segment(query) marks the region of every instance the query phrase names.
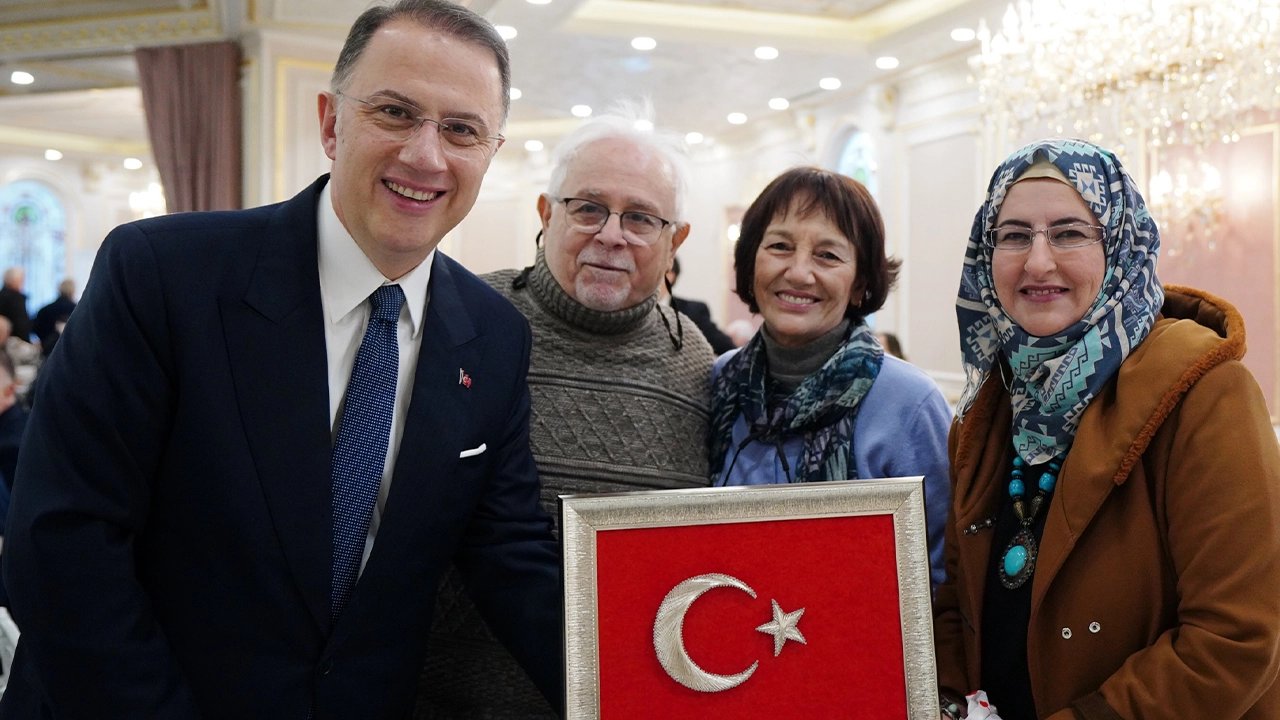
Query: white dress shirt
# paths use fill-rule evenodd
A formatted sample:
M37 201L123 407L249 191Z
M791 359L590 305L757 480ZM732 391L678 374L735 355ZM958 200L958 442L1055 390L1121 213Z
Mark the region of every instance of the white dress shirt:
M331 437L336 437L338 421L356 355L370 316L369 296L381 285L399 284L406 298L397 325L399 364L397 384L389 442L379 494L373 512L361 562L361 571L368 561L385 507L412 390L425 316L434 250L415 269L395 280L385 278L359 247L336 215L328 185L324 190L318 206L318 263L327 355Z

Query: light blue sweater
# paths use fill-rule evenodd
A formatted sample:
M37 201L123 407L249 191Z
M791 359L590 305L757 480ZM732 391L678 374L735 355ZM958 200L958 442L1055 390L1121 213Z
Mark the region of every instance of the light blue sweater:
M886 354L880 373L860 405L854 428L854 460L858 478L865 479L923 475L928 544L932 585L936 587L945 577L943 562L943 532L951 500L947 443L951 412L936 384L917 367ZM774 445L753 441L739 452L738 448L748 435L747 420L740 415L733 426L732 441L724 459L724 469L731 469L719 484L730 485L779 484L789 482ZM798 435L784 441L783 449L791 469L798 465L803 445L802 438ZM737 350L719 356L713 368L713 383L727 361Z

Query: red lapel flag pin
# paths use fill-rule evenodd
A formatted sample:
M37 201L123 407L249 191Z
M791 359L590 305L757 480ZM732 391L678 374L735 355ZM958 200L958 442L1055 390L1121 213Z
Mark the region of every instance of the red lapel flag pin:
M461 367L459 370L459 378L458 383L465 388L470 389L472 382L471 378Z

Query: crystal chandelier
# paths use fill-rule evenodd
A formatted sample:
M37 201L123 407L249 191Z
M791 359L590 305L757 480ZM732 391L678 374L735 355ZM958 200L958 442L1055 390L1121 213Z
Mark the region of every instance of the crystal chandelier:
M1220 173L1215 167L1203 159L1182 155L1172 163L1172 169L1161 169L1150 180L1148 191L1148 205L1151 212L1159 221L1161 228L1173 231L1174 241L1167 244L1167 255L1174 258L1200 250L1212 252L1217 248L1218 227L1223 218L1225 201Z
M1015 135L1025 126L1047 126L1052 132L1122 146L1131 141L1153 146L1180 144L1200 147L1239 139L1237 128L1252 114L1280 110L1280 0L1021 0L1006 11L999 31L993 34L983 23L980 27L981 55L974 58L973 65L984 109Z

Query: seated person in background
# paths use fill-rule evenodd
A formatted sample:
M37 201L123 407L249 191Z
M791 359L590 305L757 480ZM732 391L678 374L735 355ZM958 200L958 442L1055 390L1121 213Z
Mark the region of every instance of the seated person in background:
M737 294L764 319L760 331L739 351L719 358L713 372L711 471L715 485L741 485L923 475L932 583L942 581L942 537L950 496L945 442L951 414L936 384L920 370L884 352L863 319L881 307L896 279L900 261L885 256L883 220L871 194L858 181L820 168L804 167L789 170L770 183L746 211L734 252Z
M0 316L0 349L6 353L11 366L10 375L15 383L18 403L24 406L29 405L30 388L38 372L41 357L39 347L23 340L11 333L12 324L8 317Z
M681 272L679 257L673 257L671 269L666 272L664 291L671 307L689 317L707 339L716 355L729 351L737 346L730 337L720 330L712 318L707 303L683 298L673 295L673 288Z
M893 332L877 332L876 337L887 354L900 359L906 360L905 355L899 338Z
M8 496L15 474L19 447L26 424L27 412L18 399L15 366L7 352L0 348L0 472L3 476L6 486L4 493L2 513L0 511L0 524L8 507Z
M1274 720L1280 716L1280 455L1260 388L1240 360L1246 348L1243 318L1229 303L1199 290L1161 285L1155 273L1160 234L1135 184L1113 153L1084 141L1054 139L1030 144L1010 156L995 170L968 239L956 309L966 381L950 439L955 501L945 540L948 578L936 592L934 633L939 681L949 717L959 717L962 695L981 688L1003 718L1061 720Z
M680 135L635 129L636 115L604 114L588 120L556 147L548 190L537 199L543 241L532 267L497 271L482 277L510 300L529 321L533 340L528 378L532 407L530 443L541 481L543 507L556 514L557 495L705 486L711 349L699 332L686 332L677 312L658 302L658 286L689 229L684 216L687 169ZM494 642L455 578L449 577L442 587L418 708L429 717L550 717L550 711L500 645Z

